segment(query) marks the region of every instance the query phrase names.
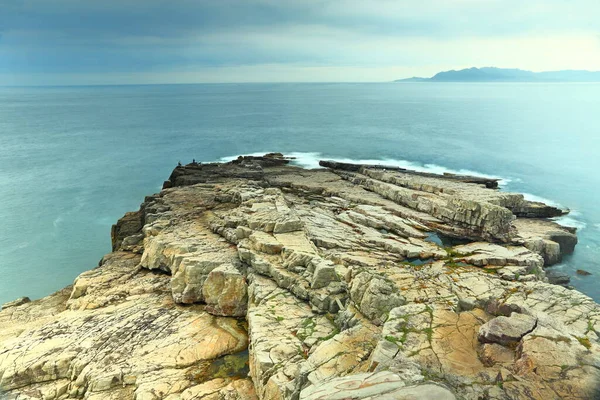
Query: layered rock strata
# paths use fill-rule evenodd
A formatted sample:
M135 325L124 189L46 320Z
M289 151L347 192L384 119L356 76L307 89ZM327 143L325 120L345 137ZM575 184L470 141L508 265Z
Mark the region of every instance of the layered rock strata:
M548 283L543 269L574 249L576 234L546 219L563 211L525 200L522 195L496 191L497 181L471 177L425 174L374 166L324 163L329 169L305 170L288 165L289 160L277 153L261 157L242 157L228 164L193 164L176 168L160 193L146 198L139 211L126 214L112 229L113 250L96 269L81 274L71 286L41 300L11 302L0 313L0 397L11 399L305 399L593 399L600 395L600 307L584 294Z

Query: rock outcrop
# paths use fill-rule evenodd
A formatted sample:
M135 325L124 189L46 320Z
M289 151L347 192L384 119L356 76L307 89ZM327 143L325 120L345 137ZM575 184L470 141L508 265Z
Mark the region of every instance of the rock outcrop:
M591 399L600 397L600 307L586 295L548 282L543 269L574 249L576 233L547 220L563 211L525 200L522 195L497 191L496 179L417 173L401 169L323 162L329 169L305 170L288 165L289 159L277 153L259 157L241 157L228 164L192 164L176 168L160 193L146 198L139 211L127 214L112 228L113 252L105 256L98 267L79 276L73 285L45 298L29 302L23 299L5 305L0 316L0 397L10 399L219 399L223 400L284 399Z

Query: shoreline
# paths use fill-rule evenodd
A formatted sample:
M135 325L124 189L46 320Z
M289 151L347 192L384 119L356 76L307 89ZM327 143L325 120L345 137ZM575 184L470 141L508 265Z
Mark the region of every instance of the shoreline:
M324 163L331 168L312 170L289 166L290 159L276 153L260 157L240 157L229 163L190 164L175 168L159 194L147 196L139 211L127 213L112 229L113 253L105 255L98 268L82 273L72 286L42 299L11 306L1 311L0 386L6 390L55 391L57 399L66 394L131 398L165 387L181 396L212 390L245 399L317 399L318 393L336 394L336 385L351 375L381 391L435 393L444 398L504 395L522 399L525 391L582 396L597 395L599 373L591 366L599 362L600 306L582 293L546 283L544 267L554 264L576 247L575 233L546 219L563 214L558 208L525 200L523 195L493 190L495 179L433 175L373 166ZM461 244L440 246L426 238L432 233L466 240ZM537 354L542 349L568 366L558 371ZM38 360L35 369L29 364L37 354L30 348L51 348L53 353ZM110 367L87 357L99 352L116 360ZM224 365L248 363L250 378L235 368L223 371ZM143 350L156 339L170 344L163 350ZM83 332L91 339L76 351L71 347ZM228 359L251 345L247 360ZM117 337L124 334L130 338L119 349ZM557 298L572 305L566 309L558 302L543 304ZM116 342L105 349L96 347L107 340ZM576 320L569 316L575 309L581 316ZM45 365L59 365L51 371Z

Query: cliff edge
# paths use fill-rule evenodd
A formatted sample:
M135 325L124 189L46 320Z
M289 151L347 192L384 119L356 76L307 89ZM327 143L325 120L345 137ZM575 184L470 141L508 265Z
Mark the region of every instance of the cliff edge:
M454 175L432 175L402 169L322 161L323 169L307 170L288 165L289 160L277 153L259 157L241 157L227 164L192 164L176 167L159 194L147 197L138 211L126 214L112 229L113 252L105 256L98 267L80 275L71 286L40 300L8 302L0 312L0 399L30 399L249 400L260 399L591 399L600 397L600 306L576 290L548 283L544 268L560 261L578 242L574 231L548 220L565 212L540 203L526 201L521 194L498 192L496 180Z

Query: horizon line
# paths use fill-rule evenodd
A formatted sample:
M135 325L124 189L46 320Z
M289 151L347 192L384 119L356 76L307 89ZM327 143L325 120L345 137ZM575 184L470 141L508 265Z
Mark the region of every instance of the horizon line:
M4 85L0 84L0 88L14 89L15 88L64 88L87 87L96 87L147 86L174 86L197 85L243 85L288 84L429 84L499 84L503 85L510 84L600 84L600 81L500 81L496 80L486 81L406 81L403 80L412 78L402 78L398 80L386 81L294 81L250 82L246 81L234 82L204 82L150 83L117 83L95 84L60 84L38 85Z

